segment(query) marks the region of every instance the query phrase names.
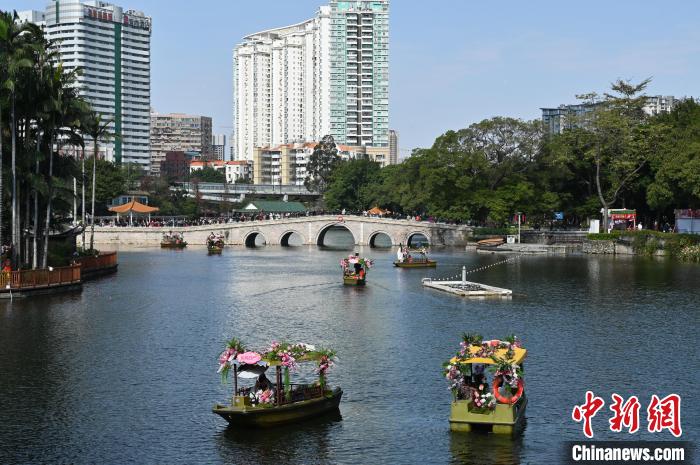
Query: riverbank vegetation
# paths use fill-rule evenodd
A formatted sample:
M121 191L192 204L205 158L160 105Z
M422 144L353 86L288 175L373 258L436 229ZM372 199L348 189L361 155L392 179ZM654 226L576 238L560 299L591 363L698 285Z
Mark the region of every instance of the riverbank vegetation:
M547 134L540 121L525 121L508 117L494 117L458 130L451 130L438 137L431 148L417 149L402 163L382 168L366 159L341 162L333 172L324 197L329 208L360 210L377 206L399 213L427 215L445 219L495 227L508 226L516 212L524 212L530 225L551 223L553 212L565 212L565 224L578 225L590 217L600 217L601 208L634 208L646 227L672 221L674 208L700 208L700 106L691 99L680 103L671 113L651 116L643 112L646 99L644 92L649 80L637 84L617 80L606 95L591 93L579 97L591 110L582 115L570 115L561 134Z

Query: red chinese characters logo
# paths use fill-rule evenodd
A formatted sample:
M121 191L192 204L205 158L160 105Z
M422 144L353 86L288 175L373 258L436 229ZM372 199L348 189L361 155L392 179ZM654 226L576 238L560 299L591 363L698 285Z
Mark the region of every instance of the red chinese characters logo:
M681 399L679 395L675 394L671 394L661 399L655 395L652 396L651 401L647 409L648 419L648 432L660 432L667 428L675 437L680 437L682 433L680 421L680 409Z
M680 437L682 433L680 418L681 397L676 394L671 394L661 399L656 395L652 395L647 411L648 431L652 433L661 432L666 429L676 437ZM626 400L620 395L612 393L613 404L609 406L614 415L608 421L610 430L614 432L622 432L625 427L630 435L636 433L640 427L640 413L641 405L637 396L631 396ZM589 438L593 438L592 419L605 404L603 399L595 396L593 392L587 390L585 403L581 405L576 405L572 412L572 419L577 422L583 422L583 434Z
M575 406L572 412L572 419L577 422L583 421L583 431L586 437L592 438L593 434L591 421L598 411L603 407L605 403L603 399L594 395L592 391L586 391L586 402L580 406L579 405Z
M611 431L617 432L621 432L623 427L628 428L628 431L631 435L639 430L639 420L640 402L636 396L631 396L627 401L623 403L623 398L614 393L612 395L613 403L609 408L614 412L614 416L609 421Z

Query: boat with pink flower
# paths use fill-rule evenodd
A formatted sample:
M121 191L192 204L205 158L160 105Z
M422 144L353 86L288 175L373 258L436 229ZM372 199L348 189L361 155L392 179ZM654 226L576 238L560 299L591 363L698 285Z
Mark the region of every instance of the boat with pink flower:
M224 382L232 373L233 383L233 396L229 405L215 404L213 412L227 420L231 426L251 426L264 427L296 422L338 410L342 394L340 387L331 388L327 382L327 373L334 365L335 353L330 350L317 348L309 344L299 343L294 344L274 342L263 351L254 351L246 349L239 339L234 338L228 342L226 347L219 357L219 371ZM291 383L291 374L299 372L303 365L315 365L313 372L319 376L316 381L309 383ZM266 375L267 369L273 369L274 381L269 380Z
M366 279L367 271L372 267L373 263L372 259L360 257L358 253L350 255L346 258L341 259L340 264L343 271L343 279L344 285L363 286L366 284Z
M523 363L527 353L515 336L510 336L504 340L494 340L484 341L481 335L464 333L459 352L454 357L444 364L445 376L449 383L453 396L449 421L452 431L471 431L478 428L486 429L498 434L511 434L517 431L522 424L527 403L527 399L524 390Z

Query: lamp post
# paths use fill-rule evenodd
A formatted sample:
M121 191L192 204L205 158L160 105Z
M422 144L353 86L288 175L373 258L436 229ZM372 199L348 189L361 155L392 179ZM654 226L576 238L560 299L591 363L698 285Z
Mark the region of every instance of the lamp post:
M522 243L521 242L521 212L518 211L516 214L517 214L518 224L518 244Z

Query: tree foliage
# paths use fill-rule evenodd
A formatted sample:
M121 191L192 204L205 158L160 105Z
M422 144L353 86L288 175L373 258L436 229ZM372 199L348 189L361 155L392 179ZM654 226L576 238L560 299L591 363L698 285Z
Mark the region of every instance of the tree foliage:
M569 223L578 224L587 218L600 216L601 207L636 208L640 217L661 219L672 215L673 208L700 208L700 105L689 99L667 114L650 116L643 110L648 98L643 94L649 80L636 84L618 80L611 85L611 91L600 96L591 93L580 96L592 109L579 118L572 117L561 134L544 134L541 121L526 121L505 117L494 117L455 131L450 130L438 137L430 148L416 149L411 156L398 165L370 169L366 162L358 160L342 163L334 173L325 196L327 207L359 210L375 205L400 213L428 215L445 219L500 226L510 222L515 212L522 211L534 223L550 222L555 211L563 211Z
M303 184L311 191L325 192L330 182L334 170L341 161L334 139L331 135L327 135L322 138L321 142L317 144L307 163L306 168L307 176Z

